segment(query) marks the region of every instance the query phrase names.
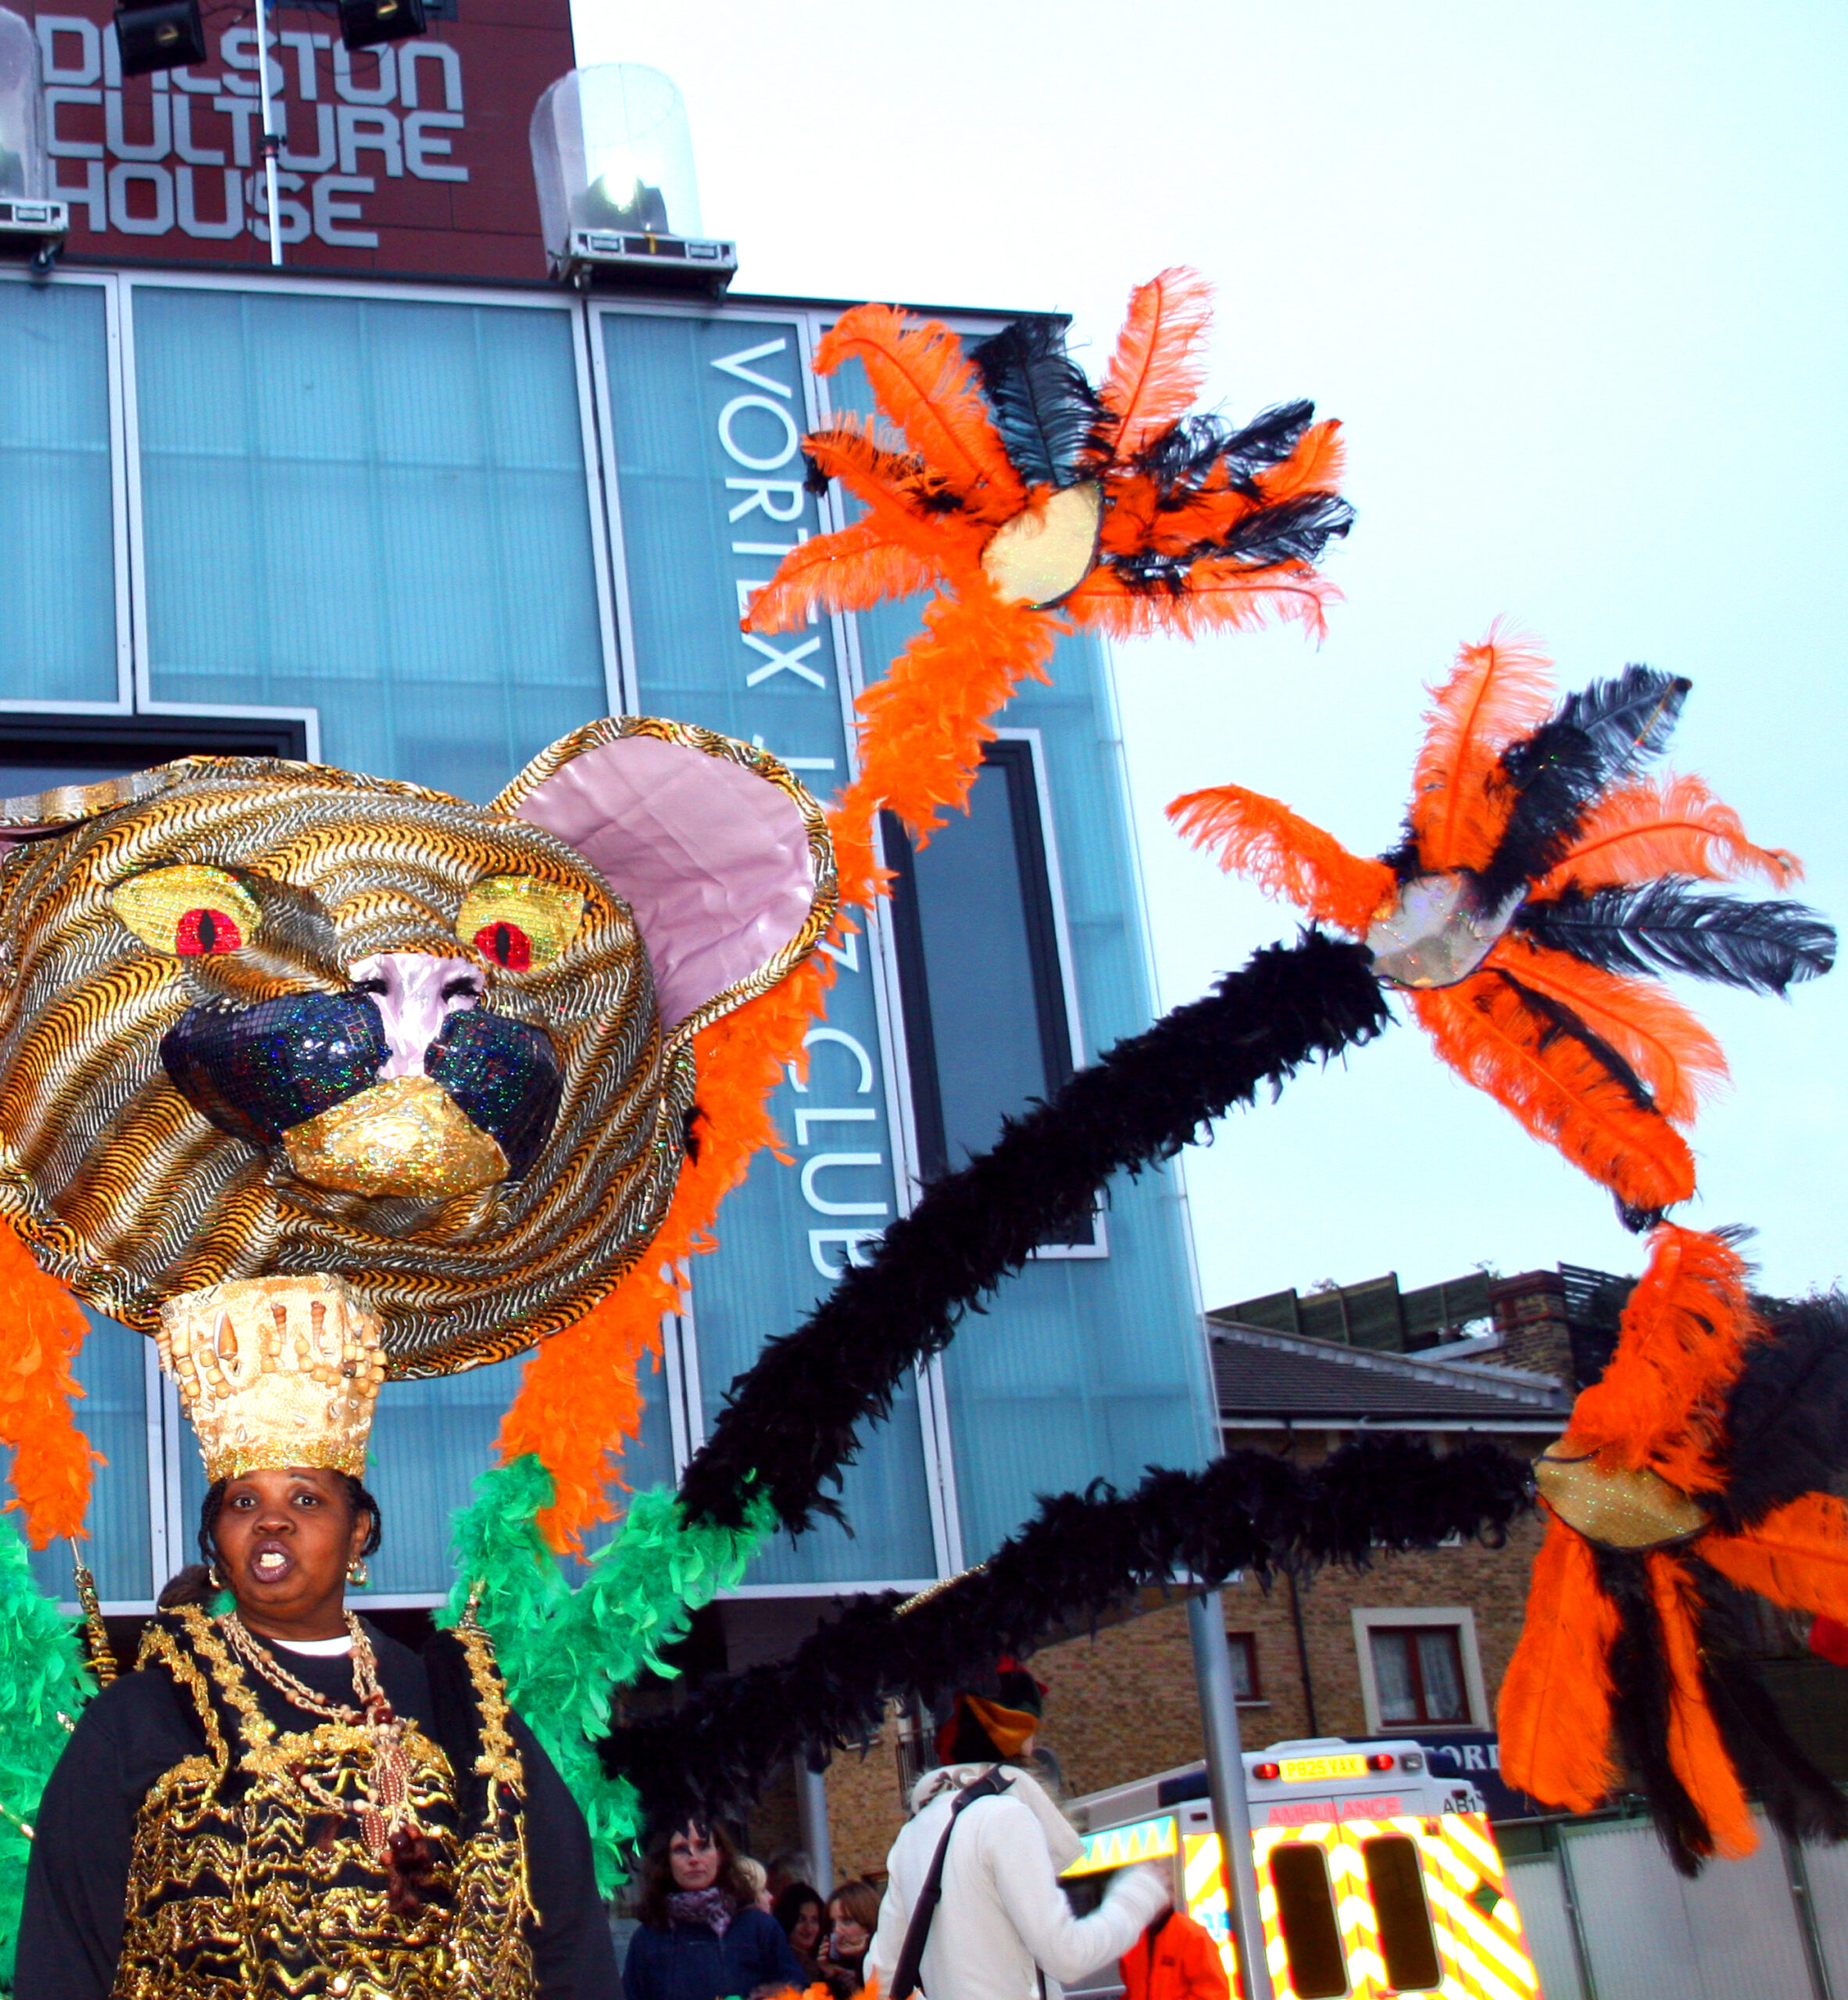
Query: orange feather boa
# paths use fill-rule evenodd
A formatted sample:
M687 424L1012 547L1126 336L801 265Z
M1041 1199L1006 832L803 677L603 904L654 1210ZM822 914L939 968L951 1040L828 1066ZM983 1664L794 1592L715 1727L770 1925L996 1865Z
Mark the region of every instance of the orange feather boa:
M88 1327L84 1313L64 1288L41 1270L9 1223L0 1220L0 1300L4 1302L9 1348L0 1363L0 1440L14 1448L12 1479L31 1546L41 1548L55 1537L80 1537L89 1498L93 1464L103 1462L74 1423L71 1404L84 1393L71 1373L73 1362Z

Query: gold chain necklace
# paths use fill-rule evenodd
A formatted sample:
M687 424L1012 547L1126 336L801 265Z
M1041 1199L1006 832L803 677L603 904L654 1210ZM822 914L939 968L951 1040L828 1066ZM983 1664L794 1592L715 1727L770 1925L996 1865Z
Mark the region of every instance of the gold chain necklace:
M388 1855L391 1836L402 1828L409 1828L410 1762L402 1741L405 1724L394 1714L378 1679L376 1656L362 1626L350 1611L345 1616L358 1707L344 1705L322 1696L288 1670L253 1635L234 1610L218 1621L234 1649L252 1670L296 1705L327 1720L366 1730L373 1745L366 1804L359 1811L362 1834L374 1859L383 1860ZM319 1803L345 1814L350 1809L346 1802L297 1766L291 1773L305 1793Z

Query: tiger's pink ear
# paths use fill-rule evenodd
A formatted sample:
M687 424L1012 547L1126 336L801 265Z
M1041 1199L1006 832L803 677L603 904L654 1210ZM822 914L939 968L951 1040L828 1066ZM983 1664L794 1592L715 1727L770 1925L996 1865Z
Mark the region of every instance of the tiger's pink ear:
M544 752L495 800L490 809L516 816L556 836L592 865L631 909L651 959L663 1030L675 1041L768 988L816 948L835 912L837 897L833 847L819 805L777 761L750 746L687 724L624 716L590 723Z

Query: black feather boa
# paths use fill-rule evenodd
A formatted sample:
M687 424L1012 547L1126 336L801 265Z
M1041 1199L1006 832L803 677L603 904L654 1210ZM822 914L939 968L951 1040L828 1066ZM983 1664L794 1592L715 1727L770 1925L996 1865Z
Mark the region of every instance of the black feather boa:
M738 1526L752 1497L767 1493L783 1527L798 1533L838 1505L821 1490L853 1456L860 1427L887 1413L895 1386L918 1361L945 1346L961 1317L1053 1234L1084 1221L1113 1176L1174 1155L1207 1124L1267 1087L1274 1093L1299 1066L1372 1038L1390 1019L1365 948L1310 931L1295 946L1267 946L1203 998L1180 1007L1071 1077L1050 1100L1009 1121L991 1151L932 1184L909 1215L892 1223L867 1266L850 1269L801 1327L767 1343L753 1367L734 1383L706 1443L688 1466L679 1491L687 1518Z
M710 1684L672 1712L617 1727L599 1747L606 1768L635 1784L650 1824L665 1825L690 1812L724 1817L742 1813L768 1777L795 1756L863 1739L880 1726L889 1700L939 1701L1006 1651L1025 1655L1049 1638L1090 1626L1138 1588L1187 1575L1211 1588L1235 1571L1305 1573L1330 1562L1364 1567L1376 1551L1432 1548L1457 1534L1497 1544L1530 1503L1527 1463L1497 1445L1471 1441L1439 1457L1424 1440L1377 1436L1358 1440L1311 1467L1253 1449L1228 1453L1197 1474L1156 1470L1128 1496L1104 1485L1042 1501L1038 1516L980 1567L929 1595L901 1616L895 1594L857 1598L785 1661L751 1668Z

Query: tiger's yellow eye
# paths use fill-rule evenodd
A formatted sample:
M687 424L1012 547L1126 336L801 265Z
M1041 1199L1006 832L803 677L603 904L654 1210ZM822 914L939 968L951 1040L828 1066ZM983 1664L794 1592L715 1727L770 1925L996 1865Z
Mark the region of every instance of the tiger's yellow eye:
M504 875L484 878L465 897L456 923L457 934L495 966L513 971L536 970L556 961L581 927L585 900L577 893L534 878Z
M161 953L177 956L216 956L237 951L255 936L260 921L260 909L248 890L227 872L200 864L181 864L147 871L128 878L111 891L110 901L117 916L142 941Z

